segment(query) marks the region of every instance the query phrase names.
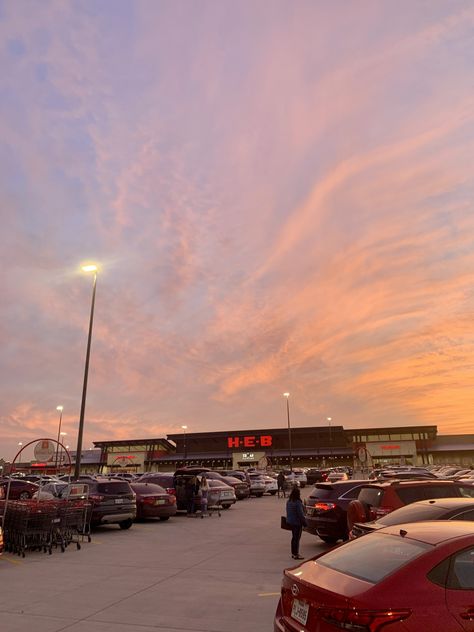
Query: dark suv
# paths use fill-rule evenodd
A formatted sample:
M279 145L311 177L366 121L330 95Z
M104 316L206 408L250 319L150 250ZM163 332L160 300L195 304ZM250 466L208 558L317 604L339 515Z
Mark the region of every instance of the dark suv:
M348 540L347 517L346 513L349 503L358 497L361 487L368 484L366 480L347 480L330 483L317 483L304 505L307 524L306 531L319 537L328 544L335 544L339 539Z
M414 502L428 499L460 497L474 498L474 486L453 481L435 480L420 480L402 481L398 480L376 483L366 483L360 489L357 500L351 502L347 515L349 531L355 522L364 522L370 520L376 520L396 509Z
M92 503L92 508L91 525L95 526L103 524L118 524L121 529L127 529L131 527L136 516L136 504L135 495L128 482L118 480L98 479L94 481L90 480L84 482L88 487L89 498Z

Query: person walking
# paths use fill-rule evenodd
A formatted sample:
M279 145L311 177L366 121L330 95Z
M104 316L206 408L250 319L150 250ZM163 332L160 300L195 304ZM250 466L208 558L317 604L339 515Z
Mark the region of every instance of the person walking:
M292 559L305 559L299 553L299 545L302 533L302 529L307 526L300 494L300 489L297 487L293 487L286 505L286 519L287 523L291 528L292 533L291 546Z
M198 492L199 486L196 476L192 476L187 478L185 485L185 496L186 500L187 512L188 517L193 516L195 512L195 496Z
M280 498L282 494L284 499L286 497L285 490L285 485L286 481L285 476L281 470L278 474L277 479L278 490L277 494L279 498Z
M207 516L208 510L208 501L209 485L206 477L204 473L201 478L200 484L201 498L201 517L202 519L206 513Z

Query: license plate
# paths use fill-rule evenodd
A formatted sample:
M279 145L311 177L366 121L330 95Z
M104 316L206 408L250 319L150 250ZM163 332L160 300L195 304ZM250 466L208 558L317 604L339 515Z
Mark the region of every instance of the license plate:
M166 501L162 499L158 499L156 500L155 501L155 505L163 505L167 502Z
M309 604L303 601L294 598L292 606L291 617L303 625L307 625L306 624L308 618L309 610Z
M122 504L124 503L124 499L122 498L118 498L116 499L115 500L115 504Z

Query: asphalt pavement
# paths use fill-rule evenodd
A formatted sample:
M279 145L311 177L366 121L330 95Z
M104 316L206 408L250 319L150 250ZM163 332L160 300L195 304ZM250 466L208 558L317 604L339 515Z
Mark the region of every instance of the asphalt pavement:
M0 557L0 632L206 632L271 632L279 594L283 568L293 565L290 550L290 532L281 530L280 517L284 512L285 501L274 495L240 501L230 509L203 519L178 515L167 522L152 521L134 524L130 530L122 531L116 526L101 527L93 531L91 543L85 542L79 552L73 544L63 553L58 548L50 555L38 552L27 552L25 559L6 553ZM316 537L303 532L300 552L307 558L329 548ZM304 488L302 496L311 490Z

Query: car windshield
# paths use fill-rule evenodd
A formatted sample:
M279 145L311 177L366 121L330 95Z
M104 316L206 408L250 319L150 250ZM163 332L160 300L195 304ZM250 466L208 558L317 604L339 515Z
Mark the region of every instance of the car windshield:
M441 519L446 510L445 508L439 506L422 504L423 505L411 504L396 510L379 519L377 522L384 526L389 526L406 522L411 522L427 520L434 520Z
M161 494L166 493L164 489L160 486L156 484L151 483L145 484L147 483L136 483L132 485L133 490L138 493L143 495L148 494Z
M374 584L378 583L387 576L410 562L433 547L428 544L396 536L375 533L365 537L359 538L333 550L319 558L314 562L320 565Z
M127 494L131 493L131 489L128 482L111 481L106 483L98 483L97 488L99 493L112 494L122 494L126 493Z

